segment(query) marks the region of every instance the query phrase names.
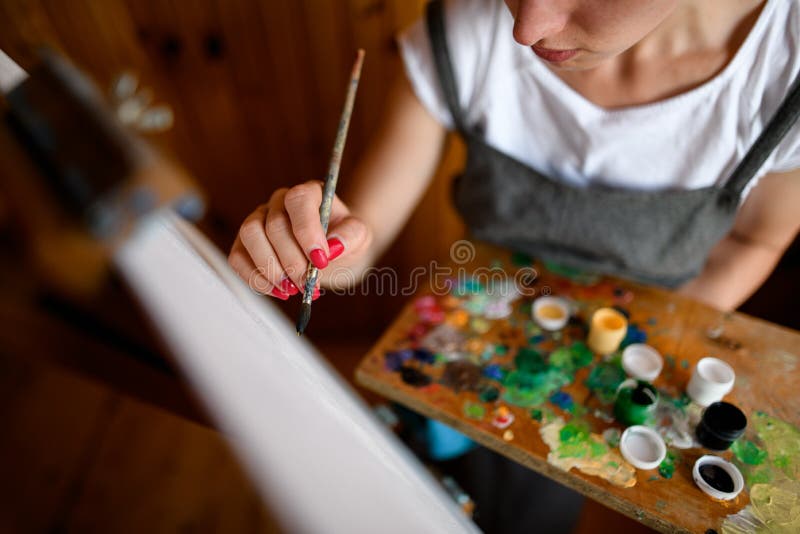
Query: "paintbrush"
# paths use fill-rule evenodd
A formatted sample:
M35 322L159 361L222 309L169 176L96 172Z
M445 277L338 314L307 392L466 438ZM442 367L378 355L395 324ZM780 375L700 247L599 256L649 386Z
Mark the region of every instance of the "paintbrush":
M322 202L320 208L320 221L323 229L323 233L327 233L333 199L335 192L340 166L357 89L359 83L361 70L365 53L363 49L359 49L353 67L345 101L339 123L328 171L323 190ZM309 261L300 314L296 323L297 334L302 335L306 328L310 319L313 294L319 275L319 270Z

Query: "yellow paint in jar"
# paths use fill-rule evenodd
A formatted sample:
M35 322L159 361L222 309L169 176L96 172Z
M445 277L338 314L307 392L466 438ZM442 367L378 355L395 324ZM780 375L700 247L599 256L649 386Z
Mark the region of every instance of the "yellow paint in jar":
M618 349L620 344L624 338L627 331L627 320L623 314L616 310L611 308L600 308L592 316L589 335L587 341L588 346L596 353L604 355L612 353Z
M538 309L537 314L543 318L548 319L562 319L565 315L562 309L554 305L545 305Z

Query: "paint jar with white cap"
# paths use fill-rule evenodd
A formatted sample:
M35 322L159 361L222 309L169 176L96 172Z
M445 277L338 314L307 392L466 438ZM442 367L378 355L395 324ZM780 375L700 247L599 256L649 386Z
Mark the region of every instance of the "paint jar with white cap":
M542 328L549 331L557 331L563 329L566 325L570 317L570 306L568 301L563 298L552 296L541 296L534 301L532 307L532 317L537 324Z
M636 343L629 345L623 350L622 359L622 366L625 371L630 377L648 382L652 382L658 377L662 370L663 366L663 360L659 352L649 345Z
M744 489L744 479L738 468L734 465L717 456L711 455L706 455L701 457L695 462L692 473L694 482L705 493L715 499L722 500L732 500Z
M625 460L638 469L648 470L657 468L665 458L667 452L666 445L661 436L653 429L645 426L636 425L627 428L623 433L620 439L620 451Z
M720 400L733 389L735 378L735 374L733 368L725 362L719 359L711 357L705 357L700 360L694 369L693 373L687 387L687 395L697 404L704 407Z
M652 421L656 413L659 395L655 387L648 382L631 379L627 379L618 387L614 407L614 415L616 420L626 425L640 425Z

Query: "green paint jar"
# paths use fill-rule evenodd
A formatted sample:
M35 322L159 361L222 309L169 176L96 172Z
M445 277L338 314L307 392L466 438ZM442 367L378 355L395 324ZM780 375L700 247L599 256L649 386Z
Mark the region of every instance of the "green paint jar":
M614 414L616 419L620 422L626 425L639 425L647 423L653 419L656 410L658 399L658 392L653 385L645 381L627 380L619 386L614 407Z

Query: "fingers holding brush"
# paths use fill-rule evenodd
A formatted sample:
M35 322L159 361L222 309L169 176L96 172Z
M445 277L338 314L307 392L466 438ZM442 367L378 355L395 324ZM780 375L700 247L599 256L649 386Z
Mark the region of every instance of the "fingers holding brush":
M322 184L315 180L292 188L285 194L284 205L292 225L292 231L298 243L315 267L322 270L346 251L360 250L366 240L367 228L361 221L352 216L349 209L335 194L332 201L328 236L325 235L319 216L319 207L322 201Z
M293 187L287 191L284 197L284 207L291 222L291 230L297 242L307 257L316 268L323 269L328 265L330 254L325 234L320 220L319 207L322 201L322 184L317 181L310 181Z
M329 236L324 235L319 216L319 208L322 196L321 184L314 180L289 189L283 188L275 191L268 202L259 206L243 221L229 257L229 262L236 272L251 288L260 293L286 299L303 291L309 261L314 262L315 266L328 265L342 256L348 256L345 265L357 260L353 255L361 253L369 243L371 233L363 222L351 214L349 209L338 197L334 197L331 212ZM314 261L314 257L324 253L324 262Z
M299 292L297 285L288 277L273 248L267 237L266 228L266 221L269 205L264 203L245 219L240 228L238 240L243 245L250 257L251 261L259 271L280 293L273 295L281 298L291 296Z
M242 280L246 282L251 289L259 293L267 295L271 295L282 300L288 299L290 295L282 290L273 283L265 276L263 268L257 267L251 258L249 253L242 243L241 239L237 238L228 257L228 263Z

